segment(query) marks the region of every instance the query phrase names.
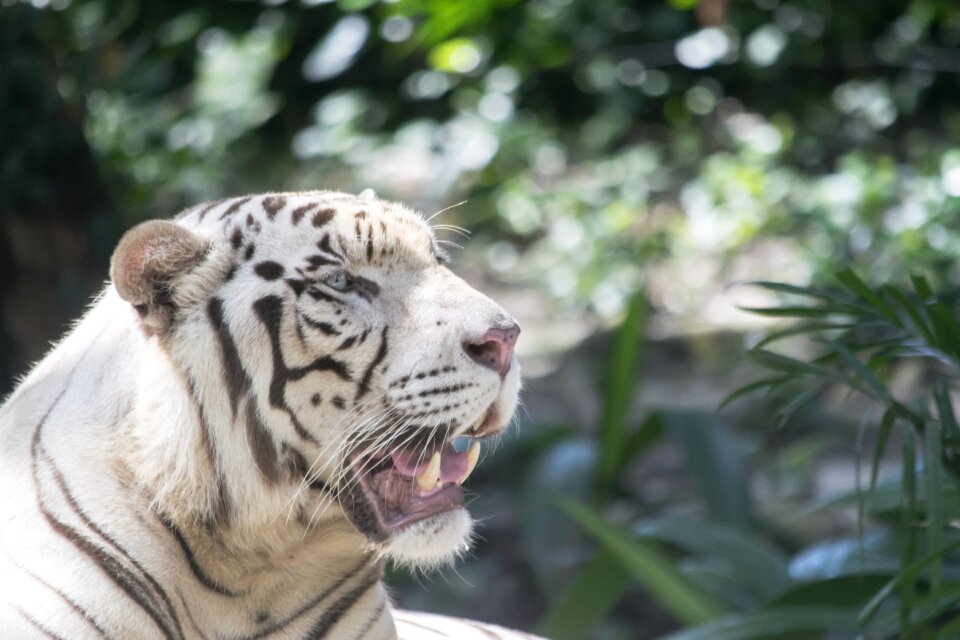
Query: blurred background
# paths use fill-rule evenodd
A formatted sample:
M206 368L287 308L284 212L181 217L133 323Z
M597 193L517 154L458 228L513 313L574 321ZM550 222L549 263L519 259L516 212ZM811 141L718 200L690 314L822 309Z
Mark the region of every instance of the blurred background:
M482 534L471 557L435 576L390 575L397 601L404 607L472 617L566 639L732 638L958 637L959 568L951 562L960 507L953 466L953 382L960 370L955 298L960 244L960 7L952 0L845 2L822 0L222 0L0 0L0 393L59 336L105 279L110 252L126 227L207 199L260 191L373 188L381 198L401 200L471 233L438 232L454 244L453 268L518 316L527 389L517 427L486 455L471 483ZM762 336L785 327L786 351L768 351ZM723 398L757 379L764 394L745 394L721 409ZM742 286L748 279L786 282L813 289ZM887 360L874 356L893 340L899 347Z

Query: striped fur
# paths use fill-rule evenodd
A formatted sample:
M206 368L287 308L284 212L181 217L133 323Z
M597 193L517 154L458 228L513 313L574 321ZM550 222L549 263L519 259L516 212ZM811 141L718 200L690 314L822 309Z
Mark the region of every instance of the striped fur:
M499 307L448 272L430 227L416 212L372 198L324 191L236 198L200 205L167 222L148 222L127 234L114 257L111 282L74 329L21 383L0 410L0 625L3 638L255 640L261 638L530 638L525 635L478 623L392 610L382 580L386 560L423 567L451 561L468 547L472 521L460 506L399 529L382 529L357 489L363 448L382 450L451 437L485 425L501 431L514 411L520 384L516 361L504 376L471 360L461 345L510 318Z

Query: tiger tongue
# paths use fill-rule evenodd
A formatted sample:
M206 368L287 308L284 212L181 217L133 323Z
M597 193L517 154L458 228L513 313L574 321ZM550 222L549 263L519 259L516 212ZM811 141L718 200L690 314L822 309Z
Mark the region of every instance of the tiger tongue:
M439 451L440 461L439 478L440 482L460 482L467 473L470 462L468 454L456 452L450 443L445 443ZM433 455L427 456L422 449L412 448L393 452L392 459L395 467L403 476L417 477L423 474L431 464Z

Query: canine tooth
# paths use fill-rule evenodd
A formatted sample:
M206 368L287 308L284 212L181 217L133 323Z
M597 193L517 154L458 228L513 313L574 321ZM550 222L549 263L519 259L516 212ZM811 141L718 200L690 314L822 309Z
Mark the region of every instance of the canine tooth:
M440 482L441 460L441 456L440 452L435 452L426 468L417 476L417 482L420 488L424 491L430 491Z
M479 458L481 446L479 440L474 440L466 452L468 464L465 472L457 484L461 484L469 477L476 466Z

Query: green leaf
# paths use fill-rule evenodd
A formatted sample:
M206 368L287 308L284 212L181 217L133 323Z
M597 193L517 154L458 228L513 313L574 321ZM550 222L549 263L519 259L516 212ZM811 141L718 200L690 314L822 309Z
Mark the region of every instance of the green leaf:
M754 307L738 306L737 308L742 311L768 317L812 318L820 318L844 313L848 310L825 307L789 306L765 307Z
M888 321L895 326L900 326L901 322L899 316L892 307L890 307L886 301L869 287L850 269L846 269L839 272L835 275L836 279L845 287L857 296L868 303L872 308Z
M861 572L854 574L834 577L802 583L779 595L770 602L771 607L790 607L794 606L815 607L861 608L890 581L890 574L874 574Z
M617 331L604 379L604 394L602 414L599 431L600 447L600 459L598 472L599 484L598 489L602 495L609 493L616 480L622 459L627 414L632 400L642 344L642 331L646 318L646 300L643 292L637 292L630 301L626 317Z
M860 381L866 384L879 399L887 402L891 401L891 396L889 391L872 370L863 364L848 348L836 341L829 341L827 342L833 350L837 352L843 362L854 372L856 381Z
M748 488L747 465L741 444L736 440L727 426L715 416L707 413L673 411L665 415L670 436L680 445L684 455L684 465L688 475L692 480L706 512L712 520L731 526L749 529L753 524Z
M943 536L948 517L945 511L941 491L943 476L941 430L938 422L932 420L927 423L923 433L923 440L925 447L923 473L926 490L927 503L926 508L926 540L928 549L939 549L943 544ZM930 588L935 592L941 585L941 557L930 564L929 570Z
M743 397L765 388L771 389L775 388L792 380L792 376L773 376L775 377L765 378L748 384L733 391L723 399L718 407L718 411L724 408L728 405Z
M607 522L589 509L574 501L561 498L556 503L599 542L604 549L618 560L622 565L664 609L685 625L700 624L722 615L729 610L724 604L699 588L680 572L668 556L650 542L633 540L615 526Z
M908 585L912 587L913 583L928 565L939 561L953 551L960 548L960 538L956 538L909 565L904 565L903 569L880 590L859 612L858 617L861 624L867 625L879 609L881 604L899 587ZM908 619L910 608L908 604L905 609ZM901 594L901 605L905 599ZM905 627L903 617L900 623Z
M849 330L859 325L855 323L825 322L803 322L778 330L770 332L752 347L755 348L762 348L772 343L788 337L806 334L837 330Z
M708 521L700 521L680 517L674 518L667 517L641 522L635 530L646 538L655 538L660 542L678 547L695 556L721 559L725 569L725 576L731 583L749 590L763 601L789 588L793 584L788 572L786 555L765 539L746 530Z
M884 413L877 431L877 440L874 449L870 473L870 477L868 489L868 498L872 494L876 487L879 471L879 466L886 449L886 445L891 431L896 422L897 415L895 407L888 407Z
M915 275L911 275L911 281L916 292L922 299L930 299L933 295L932 290L927 280L923 276Z
M899 289L895 287L889 286L884 289L888 294L897 304L900 309L906 312L912 322L915 333L919 333L929 344L933 344L935 340L921 309Z
M539 627L540 634L553 640L580 640L589 636L591 631L605 618L621 598L630 585L630 576L619 561L606 551L599 553L592 559L580 567L572 583L554 600Z
M621 459L621 466L628 464L645 452L654 444L661 440L665 434L665 422L661 412L653 412L642 422L638 429L625 437Z
M792 633L856 630L858 627L855 613L849 610L835 607L781 607L748 614L733 614L698 627L665 636L660 640L742 640L779 638Z

